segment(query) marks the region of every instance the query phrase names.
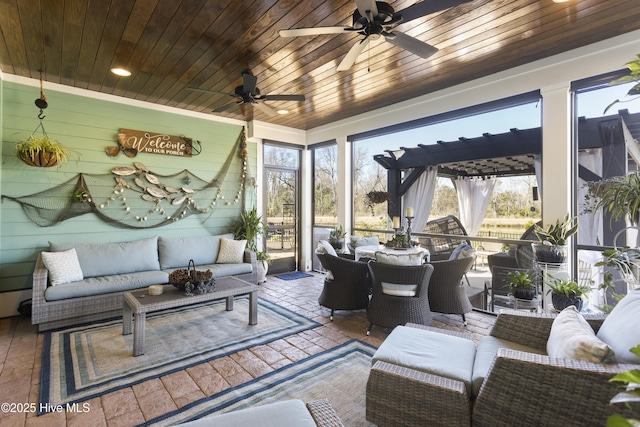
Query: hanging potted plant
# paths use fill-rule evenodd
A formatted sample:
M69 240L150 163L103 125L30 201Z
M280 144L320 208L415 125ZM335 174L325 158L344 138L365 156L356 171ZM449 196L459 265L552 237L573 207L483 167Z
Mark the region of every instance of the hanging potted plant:
M252 209L242 212L239 218L232 222L230 232L234 234L234 239L239 240L247 240L247 248L255 252L258 261L257 266L257 283L265 282L268 271L268 266L271 261L269 254L266 252L258 250L258 236L263 235L267 226L262 219L254 206Z
M39 167L51 167L67 162L69 151L56 140L46 135L39 137L33 135L17 144L16 145L16 154L20 159L30 166Z
M534 225L534 233L540 241L532 244L533 251L537 261L544 263L562 263L566 260L568 252L567 243L568 238L576 233L578 229L577 218L566 215L562 220L558 220L546 229L538 225Z
M506 276L506 280L513 296L518 299L533 300L536 295L536 289L533 275L528 271L510 271Z
M579 312L582 308L583 303L582 296L584 295L590 290L589 286L579 284L575 281L567 279L552 277L550 279L546 284L549 288L547 293L551 292L552 302L553 305L556 310L561 310L572 305L576 307Z

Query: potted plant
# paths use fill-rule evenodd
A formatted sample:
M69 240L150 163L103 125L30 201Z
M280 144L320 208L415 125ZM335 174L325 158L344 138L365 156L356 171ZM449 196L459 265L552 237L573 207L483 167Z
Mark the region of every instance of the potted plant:
M344 238L346 235L341 225L337 225L334 229L330 231L329 238L329 243L337 250L341 250L344 245Z
M517 271L510 271L506 276L506 280L513 296L518 299L533 300L536 295L536 289L533 275L528 271L515 270Z
M555 309L562 310L571 305L575 306L579 312L582 308L583 303L582 296L591 289L589 286L579 284L575 281L568 279L552 277L545 283L549 288L547 293L551 292L552 302Z
M636 55L636 59L625 64L630 71L629 74L609 82L610 85L615 85L633 82L637 83L627 92L627 96L640 95L640 54ZM606 107L603 114L604 114L614 105L620 102L627 102L632 101L621 101L617 99Z
M69 151L56 140L46 135L39 137L30 134L30 137L21 141L20 143L16 144L17 156L28 165L36 167L50 167L67 162Z
M231 232L236 240L247 239L247 248L255 252L258 261L257 266L257 280L260 284L265 281L268 270L268 266L271 261L269 254L266 252L258 250L258 236L263 235L266 228L267 227L261 216L257 214L257 210L254 206L252 209L242 212L239 218L233 221L231 225Z
M560 263L564 262L567 256L567 239L576 233L578 228L577 217L572 217L567 215L561 220L557 220L546 229L536 224L534 227L534 233L541 242L532 243L533 252L537 261L545 263Z

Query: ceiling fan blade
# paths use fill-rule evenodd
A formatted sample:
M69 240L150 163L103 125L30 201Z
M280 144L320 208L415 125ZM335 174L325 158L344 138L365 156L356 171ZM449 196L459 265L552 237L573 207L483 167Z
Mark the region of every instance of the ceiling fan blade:
M427 58L436 53L438 49L411 36L399 32L396 32L385 35L385 40L394 45L410 52L423 58Z
M235 97L236 95L224 92L217 91L191 87L187 87L186 89L192 91L207 93L214 94L226 95L228 96Z
M265 100L278 101L296 101L300 102L305 101L305 96L303 95L284 94L280 95L265 95L264 98Z
M374 16L378 15L378 9L375 0L356 0L357 8L359 12L363 17L367 17L369 21L372 21Z
M367 37L362 40L354 45L343 59L336 69L338 71L345 71L351 68L359 56L369 43L369 38Z
M242 74L243 80L243 92L246 94L255 94L256 90L257 81L257 77L252 75L248 73L244 73Z
M279 35L282 37L289 37L308 36L328 34L338 34L343 33L348 31L352 31L352 27L340 26L334 27L326 27L304 28L297 29L279 30Z
M212 111L215 113L219 113L227 110L234 106L242 104L244 102L238 101L236 101L222 106Z
M425 0L415 3L415 4L395 13L395 15L401 15L402 19L401 23L405 23L410 21L442 10L447 9L472 1L473 0Z
M265 113L270 116L274 116L278 114L275 110L264 104L259 102L252 103L252 105L256 107Z

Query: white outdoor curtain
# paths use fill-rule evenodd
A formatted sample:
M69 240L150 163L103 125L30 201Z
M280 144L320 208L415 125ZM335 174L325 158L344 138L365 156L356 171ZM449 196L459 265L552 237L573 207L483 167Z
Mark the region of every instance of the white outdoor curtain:
M422 232L426 226L431 208L437 179L437 168L428 168L408 190L402 198L402 205L405 209L405 214L407 207L412 207L414 212L414 219L412 223L412 230L416 232Z
M486 211L496 182L495 177L488 178L472 177L458 177L455 182L457 192L460 217L460 221L470 236L476 236L481 226L486 215Z

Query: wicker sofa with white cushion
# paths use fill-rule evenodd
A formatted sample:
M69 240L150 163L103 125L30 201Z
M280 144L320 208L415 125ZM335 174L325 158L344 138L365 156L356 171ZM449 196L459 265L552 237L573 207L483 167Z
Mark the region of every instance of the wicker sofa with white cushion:
M245 249L246 242L233 240L233 234L212 236L200 236L177 238L153 237L129 242L109 243L69 243L49 242L50 251L41 252L38 256L33 276L32 303L32 324L37 324L40 331L113 317L122 316L122 292L168 282L169 274L176 269L188 267L189 261L193 259L197 270L211 270L213 277L235 276L256 285L256 256L254 252Z
M419 325L400 326L394 329L374 354L366 394L367 420L379 425L444 426L567 426L606 425L607 417L614 414L636 419L640 417L640 403L636 402L628 406L609 403L613 396L625 388L609 379L618 373L640 369L640 358L629 350L640 343L640 328L636 325L640 314L640 289L636 289L623 298L608 316L584 316L569 307L556 316L518 312L501 312L490 334L482 338L476 346L470 335Z

